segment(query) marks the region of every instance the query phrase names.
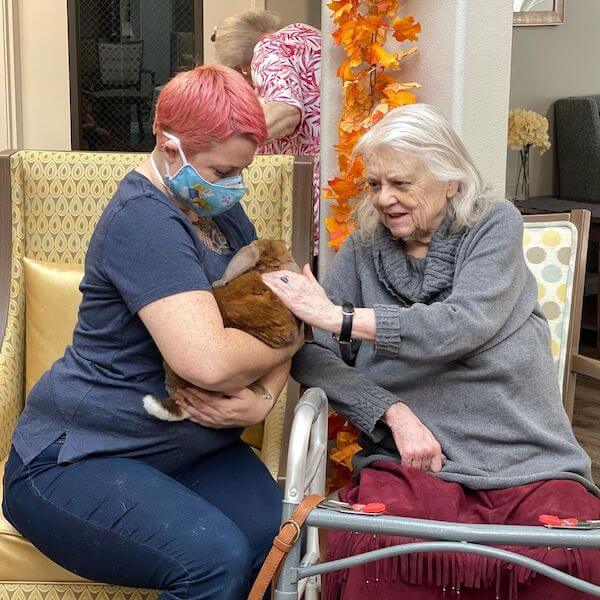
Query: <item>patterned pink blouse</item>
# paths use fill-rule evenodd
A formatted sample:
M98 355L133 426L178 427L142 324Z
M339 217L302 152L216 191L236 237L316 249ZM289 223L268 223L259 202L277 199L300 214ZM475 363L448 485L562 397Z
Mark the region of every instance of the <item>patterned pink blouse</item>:
M286 26L274 33L264 37L255 47L251 67L253 83L262 102L283 102L298 108L301 114L301 120L295 133L288 137L279 138L261 147L258 152L262 154L279 154L310 155L314 157L315 163L313 186L313 196L315 223L315 254L318 254L318 239L320 180L319 155L320 143L320 83L321 37L320 31L306 24L297 23Z

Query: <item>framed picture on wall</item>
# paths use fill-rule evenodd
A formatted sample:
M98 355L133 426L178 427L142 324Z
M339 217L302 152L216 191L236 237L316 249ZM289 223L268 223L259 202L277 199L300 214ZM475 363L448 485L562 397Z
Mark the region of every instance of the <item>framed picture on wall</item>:
M565 0L513 0L513 26L529 26L556 25L564 23L564 6Z

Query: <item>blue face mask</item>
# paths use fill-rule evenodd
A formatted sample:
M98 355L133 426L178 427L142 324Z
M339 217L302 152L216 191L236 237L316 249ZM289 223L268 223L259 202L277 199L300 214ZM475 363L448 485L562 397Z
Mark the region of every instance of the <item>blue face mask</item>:
M213 183L207 182L187 160L181 146L180 139L164 131L165 136L176 143L183 163L181 167L174 175L170 175L168 163L165 162L166 174L162 177L152 155L150 157L151 164L156 174L169 190L174 197L200 216L216 216L228 210L240 201L247 191L241 176L234 176L221 179Z

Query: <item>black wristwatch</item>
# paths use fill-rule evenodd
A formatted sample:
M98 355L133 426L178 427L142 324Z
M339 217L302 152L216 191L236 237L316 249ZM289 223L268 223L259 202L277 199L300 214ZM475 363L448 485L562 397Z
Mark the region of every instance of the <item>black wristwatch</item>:
M352 303L347 302L342 304L342 312L343 318L341 330L339 334L332 334L333 338L337 341L340 347L340 352L344 361L348 363L351 359L351 355L350 346L352 341L351 337L354 312L354 307Z

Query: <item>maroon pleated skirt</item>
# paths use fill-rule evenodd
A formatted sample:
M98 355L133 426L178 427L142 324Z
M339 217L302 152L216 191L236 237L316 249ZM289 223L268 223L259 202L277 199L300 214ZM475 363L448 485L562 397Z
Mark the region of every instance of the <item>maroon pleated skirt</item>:
M469 490L459 484L442 481L428 473L387 461L377 461L362 471L359 484L352 482L340 491L340 499L347 502L384 502L390 515L465 523L539 525L539 514L546 514L587 519L600 519L600 501L580 484L571 480L545 480L507 489L485 490ZM391 599L424 600L460 598L464 600L583 600L591 597L523 567L472 554L434 553L394 557L324 576L323 600L384 600ZM600 549L498 546L535 559L596 584L600 584ZM380 548L419 540L385 535L332 531L327 537L327 559L333 560Z

